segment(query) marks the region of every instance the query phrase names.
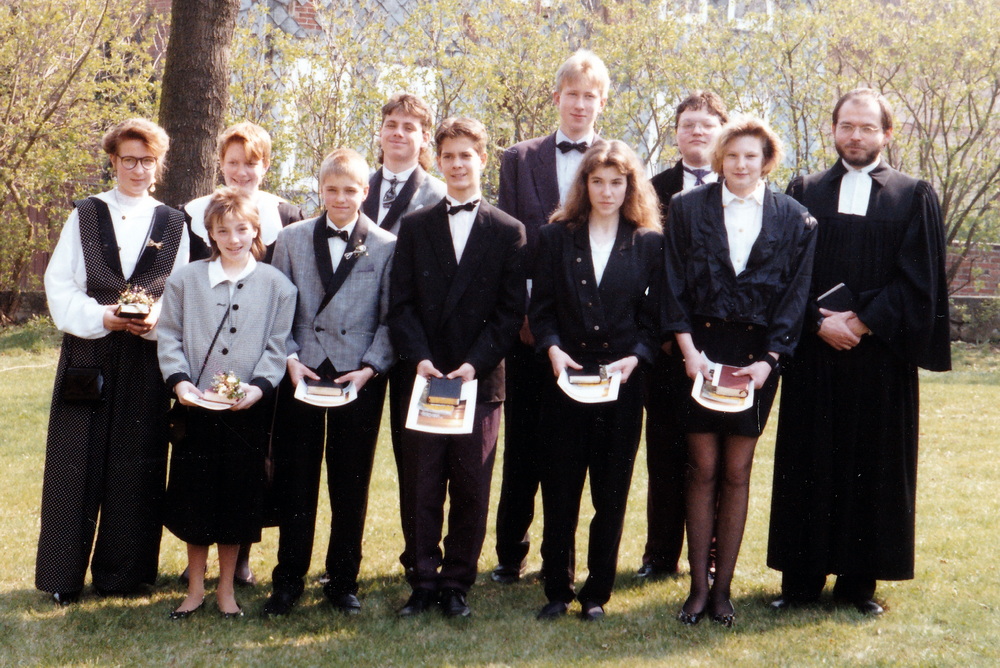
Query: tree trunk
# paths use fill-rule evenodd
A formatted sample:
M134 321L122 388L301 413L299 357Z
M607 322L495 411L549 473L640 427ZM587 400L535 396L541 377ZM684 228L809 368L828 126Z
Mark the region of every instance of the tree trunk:
M214 188L216 169L216 136L222 131L229 100L230 52L240 0L173 0L171 10L171 24L163 77L159 121L172 139L167 159L168 169L162 182L156 189L156 198L170 205L179 206L196 197L207 194Z

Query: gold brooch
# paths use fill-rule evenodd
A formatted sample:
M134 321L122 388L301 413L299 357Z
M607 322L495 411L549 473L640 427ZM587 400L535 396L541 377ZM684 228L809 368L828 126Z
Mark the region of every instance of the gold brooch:
M155 248L159 250L163 248L163 242L157 242L150 239L145 246L148 248Z

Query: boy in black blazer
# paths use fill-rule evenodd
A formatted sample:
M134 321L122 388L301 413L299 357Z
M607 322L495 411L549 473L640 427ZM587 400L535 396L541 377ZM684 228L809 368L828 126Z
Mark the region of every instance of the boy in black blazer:
M392 340L411 384L414 376L479 379L474 429L468 435L438 435L403 429L404 492L411 517L403 520L412 530L409 543L415 568L410 580L414 592L399 613L403 617L423 612L437 601L447 616L469 616L465 595L475 579L477 563L485 535L490 483L504 392L503 357L515 339L524 316L525 284L522 251L525 242L524 225L481 200L479 175L486 160L487 133L480 122L463 118L448 118L435 134L438 164L448 187L448 196L435 205L406 216L401 225L391 280L389 324ZM446 490L450 497L449 532L440 548Z
M519 142L504 152L501 163L498 206L526 225L527 257L533 258L540 229L565 198L586 149L603 140L595 133L595 123L607 100L610 78L605 64L591 51L579 50L562 64L556 74L553 101L559 110L560 127L552 134ZM520 580L529 548L528 532L534 518L534 503L540 480L541 464L538 453L542 451L538 439L540 388L546 372L540 365L533 351L534 339L526 321L506 361L506 382L508 398L505 404L505 432L503 477L496 522L498 564L491 578L502 585Z

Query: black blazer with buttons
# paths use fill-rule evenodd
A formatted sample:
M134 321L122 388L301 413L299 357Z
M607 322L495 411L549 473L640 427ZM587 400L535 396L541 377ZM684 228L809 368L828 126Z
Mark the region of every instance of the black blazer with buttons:
M587 224L572 229L564 222L555 222L541 227L533 277L533 285L529 319L536 338L536 352L544 356L552 345L557 345L579 363L611 362L633 354L643 361L651 362L658 347L659 292L662 282L663 236L654 229L639 229L622 218L600 285L596 283Z
M475 368L480 401L502 401L504 397L504 370L501 362L516 339L524 316L525 292L525 270L523 265L524 227L520 222L485 202L481 203L460 262L456 260L447 211L447 200L443 199L437 204L403 216L390 283L389 327L391 339L406 369L413 372L420 361L428 358L440 372L447 374L468 361Z
M791 355L799 340L809 292L816 236L816 222L806 208L788 196L765 189L761 230L752 248L745 270L737 277L732 265L722 203L722 183L711 183L672 198L666 223L666 250L663 331L668 332L691 332L693 317L705 317L767 326L767 350Z

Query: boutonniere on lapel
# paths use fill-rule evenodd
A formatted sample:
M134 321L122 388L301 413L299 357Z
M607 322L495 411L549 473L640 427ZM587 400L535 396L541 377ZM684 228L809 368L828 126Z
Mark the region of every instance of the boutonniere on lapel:
M367 256L368 254L367 248L365 244L358 244L353 250L346 253L343 256L345 260L348 260L362 256Z
M146 243L146 248L154 248L158 250L162 250L163 246L163 242L157 242L150 239Z

